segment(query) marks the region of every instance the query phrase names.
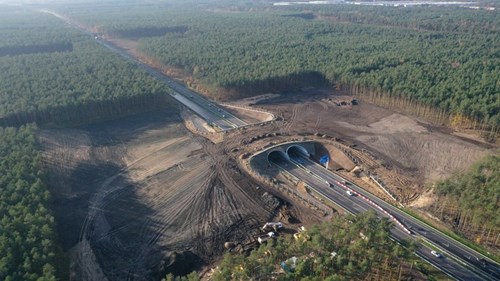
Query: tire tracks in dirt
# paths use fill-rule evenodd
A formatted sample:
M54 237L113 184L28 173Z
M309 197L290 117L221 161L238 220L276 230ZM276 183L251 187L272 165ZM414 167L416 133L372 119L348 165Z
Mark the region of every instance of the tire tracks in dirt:
M234 179L233 173L236 165L233 166L230 158L221 146L215 145L204 140L200 140L205 153L214 161L214 178L213 187L207 190L204 201L206 205L203 209L211 210L204 219L213 223L201 228L196 235L201 238L197 244L197 250L214 256L213 250L218 248L222 249L223 243L228 241L236 235L247 236L243 238L249 238L249 230L255 227L264 218L268 217L271 212L267 209L263 208L263 203L249 193L249 187L245 187ZM234 233L239 229L243 230L246 233Z
M170 211L164 213L161 217L157 215L156 219L149 218L141 227L141 233L140 237L144 237L144 242L138 251L129 271L129 276L136 276L135 270L148 256L149 252L154 250L155 245L159 244L161 239L170 240L166 245L175 245L178 241L174 237L179 236L183 236L182 234L185 230L195 219L190 217L190 213L196 213L195 202L200 188L204 188L208 183L208 181L198 187L192 186L194 189L187 190L192 194L185 194L186 191L179 190L185 188L185 183L191 181L203 181L203 179L210 179L209 173L210 169L204 169L200 166L205 165L205 161L199 161L198 166L188 165L198 171L206 171L199 173L199 177L193 177L192 173L186 173L171 183L171 196L163 196L159 198L155 198L151 201L146 203L154 209L165 209ZM175 227L175 231L170 230Z
M87 214L80 229L79 240L81 242L85 240L91 243L102 242L104 238L109 239L113 237L113 235L127 229L127 224L114 228L112 233L108 232L104 235L95 234L96 229L95 224L96 218L101 217L106 220L103 210L108 207L109 203L121 196L125 189L129 184L125 183L128 178L128 173L146 159L153 156L166 147L178 144L184 139L181 138L157 147L147 154L140 157L122 167L117 173L107 178L101 183L96 192L89 201L89 205ZM90 261L87 260L89 256L85 251L77 251L77 263L81 264L85 264ZM120 240L112 239L116 243L105 243L112 248L106 249L112 252L120 252L116 249L122 249L123 247L115 244ZM154 244L162 234L162 232L157 232L148 245ZM151 173L149 171L141 171L145 174Z
M64 166L62 161L68 157L74 162L68 173L81 172L89 166L89 171L84 173L85 179L97 170L101 172L94 180L81 185L80 189L88 188L86 196L80 199L86 207L81 210L82 215L74 235L78 242L72 255L75 270L83 280L102 280L100 271L110 280L150 280L154 268L176 266L171 254L191 252L209 263L219 258L224 250L224 241L242 241L250 237L252 233L259 230L258 225L270 218L273 212L261 196L264 191L255 189L254 183L238 170L237 164L227 151L239 146L240 138L227 139L224 144L215 145L201 136L192 135L178 126L170 123L160 129L150 125L150 118L147 123L136 126L149 128L142 131L136 129L139 134L125 139L123 127L119 127L117 132L107 126L103 133L102 127L81 131L89 139L82 151L81 160L70 154L79 140L72 140L65 151L59 152L58 143L65 135L46 140L51 141L47 163L57 169Z
M300 108L300 105L298 104L294 104L292 107L292 112L290 117L289 120L285 121L285 125L282 131L282 133L286 133L290 132L292 127L295 123L298 116L298 112Z

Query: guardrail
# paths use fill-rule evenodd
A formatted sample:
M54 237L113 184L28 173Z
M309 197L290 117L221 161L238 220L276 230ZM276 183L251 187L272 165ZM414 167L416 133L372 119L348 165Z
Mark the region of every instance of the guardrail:
M359 192L353 190L342 183L336 180L335 181L337 184L347 190L350 190L357 194L376 208L380 210L385 214L398 225L408 234L412 235L412 232L401 223L391 212L394 212L395 215L400 215L405 212L395 206L388 204L388 210L386 210L376 203ZM445 240L453 241L459 247L463 247L472 252L493 261L496 264L493 260L487 257L459 241L445 234L441 231L430 225L424 221L422 221L411 216L408 216L410 220L415 222L419 225L424 225L432 230L434 230L445 238ZM471 271L474 275L480 274L481 278L485 278L488 280L493 277L487 275L483 275L484 272L471 265L467 262L466 268ZM442 250L442 252L449 254L452 259L461 264L464 264L462 260L453 254L446 250ZM436 243L422 236L424 241L440 249L441 249ZM325 197L330 201L337 205L334 201L325 196L319 192L313 187L310 188L315 191L319 194ZM296 163L297 166L304 168L300 163ZM279 146L285 144L283 143L281 144L277 144L274 146ZM290 142L284 142L287 143L293 143L298 141L292 141ZM383 202L385 202L379 198L373 197ZM443 271L450 276L450 272ZM252 156L262 153L262 151L258 153ZM437 268L442 270L442 268L438 267ZM368 192L366 193L372 195ZM432 262L432 264L436 267Z
M342 187L346 190L348 190L359 196L373 206L381 211L397 224L406 232L411 235L412 234L410 230L405 227L401 222L390 213L379 205L374 202L370 199L366 197L358 192L348 187L344 184L336 180L336 184ZM322 180L324 180L324 179L314 173L301 164L296 162L292 160L293 163L297 166L307 171L313 175L314 176ZM325 180L328 184L329 184L329 182ZM341 178L343 177L337 176Z
M337 184L345 189L350 191L357 195L366 201L371 205L383 212L386 215L395 222L406 232L411 235L412 233L409 229L404 226L401 222L390 213L379 205L374 202L370 199L366 197L358 192L348 187L342 183L338 181L336 181Z

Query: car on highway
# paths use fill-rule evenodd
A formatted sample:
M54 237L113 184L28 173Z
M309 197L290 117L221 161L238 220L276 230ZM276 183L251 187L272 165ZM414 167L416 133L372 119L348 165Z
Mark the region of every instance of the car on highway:
M350 196L355 196L355 193L351 192L353 191L347 190L346 193Z
M442 254L433 250L431 252L432 255L438 258L441 258L442 256Z
M488 265L487 261L483 258L477 258L476 256L476 260L481 263L482 266L484 267L488 266Z

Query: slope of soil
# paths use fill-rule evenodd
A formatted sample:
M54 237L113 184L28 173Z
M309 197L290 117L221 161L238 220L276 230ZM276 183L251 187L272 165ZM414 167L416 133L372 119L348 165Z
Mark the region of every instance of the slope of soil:
M183 126L178 116L163 112L154 112L120 120L73 129L57 129L43 130L38 137L44 148L44 162L49 172L49 177L56 194L55 205L60 234L66 250L71 249L72 271L72 280L103 280L103 275L109 280L149 280L158 278L167 271L177 274L184 274L218 258L222 252L224 242L250 239L258 230L258 226L275 215L276 206L264 197L265 189L256 189L254 183L243 175L221 147L190 134Z
M267 132L276 132L293 135L308 133L321 133L342 139L348 143L357 147L360 152L355 157L360 157L369 152L377 161L370 165L371 172L376 173L388 186L393 192L401 198L414 198L423 191L424 186L436 180L446 178L456 171L464 170L474 162L487 154L493 153L494 146L487 144L452 135L449 130L445 128L432 126L426 123L362 101L359 105L338 106L324 101L329 99L343 97L341 92L334 91L330 89L311 89L306 92L286 93L278 97L258 101L255 106L271 112L283 119L256 131L255 135ZM343 98L349 99L348 95Z
M231 103L232 106L250 106L271 112L281 120L221 134L215 144L189 133L176 115L165 112L150 113L112 122L73 129L45 130L39 136L45 150L44 157L49 176L57 195L55 204L60 233L66 249L71 249L73 280L145 280L158 279L166 272L183 274L215 260L222 254L224 241L241 241L249 239L258 232L258 225L279 215L271 193L276 192L258 184L238 168L234 159L259 150L275 142L277 132L284 138L291 135L295 139L318 132L341 139L356 149L351 151L353 157L361 159L365 169L377 174L399 198L413 199L422 193L424 184L449 176L453 171L465 169L482 156L491 152L491 146L449 134L449 130L428 124L364 102L357 105L337 106L328 99L350 100L349 96L328 89L318 90L310 88L294 93L273 94ZM165 68L144 56L144 60L205 93L211 91L178 70ZM291 212L299 218L300 223L317 220L318 214L299 204L291 207ZM129 40L113 40L115 44L140 57L136 42ZM205 131L197 118L186 118L186 125L193 131ZM337 158L339 168L352 168L353 164L340 153L333 153ZM253 113L245 117L257 120L260 116ZM266 141L251 143L255 138Z

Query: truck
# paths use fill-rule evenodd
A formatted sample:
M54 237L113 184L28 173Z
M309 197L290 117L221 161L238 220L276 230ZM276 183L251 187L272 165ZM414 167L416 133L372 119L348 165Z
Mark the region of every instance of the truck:
M283 228L283 226L281 222L267 222L262 228L263 231L265 231L269 228L272 228L276 233L279 229Z

